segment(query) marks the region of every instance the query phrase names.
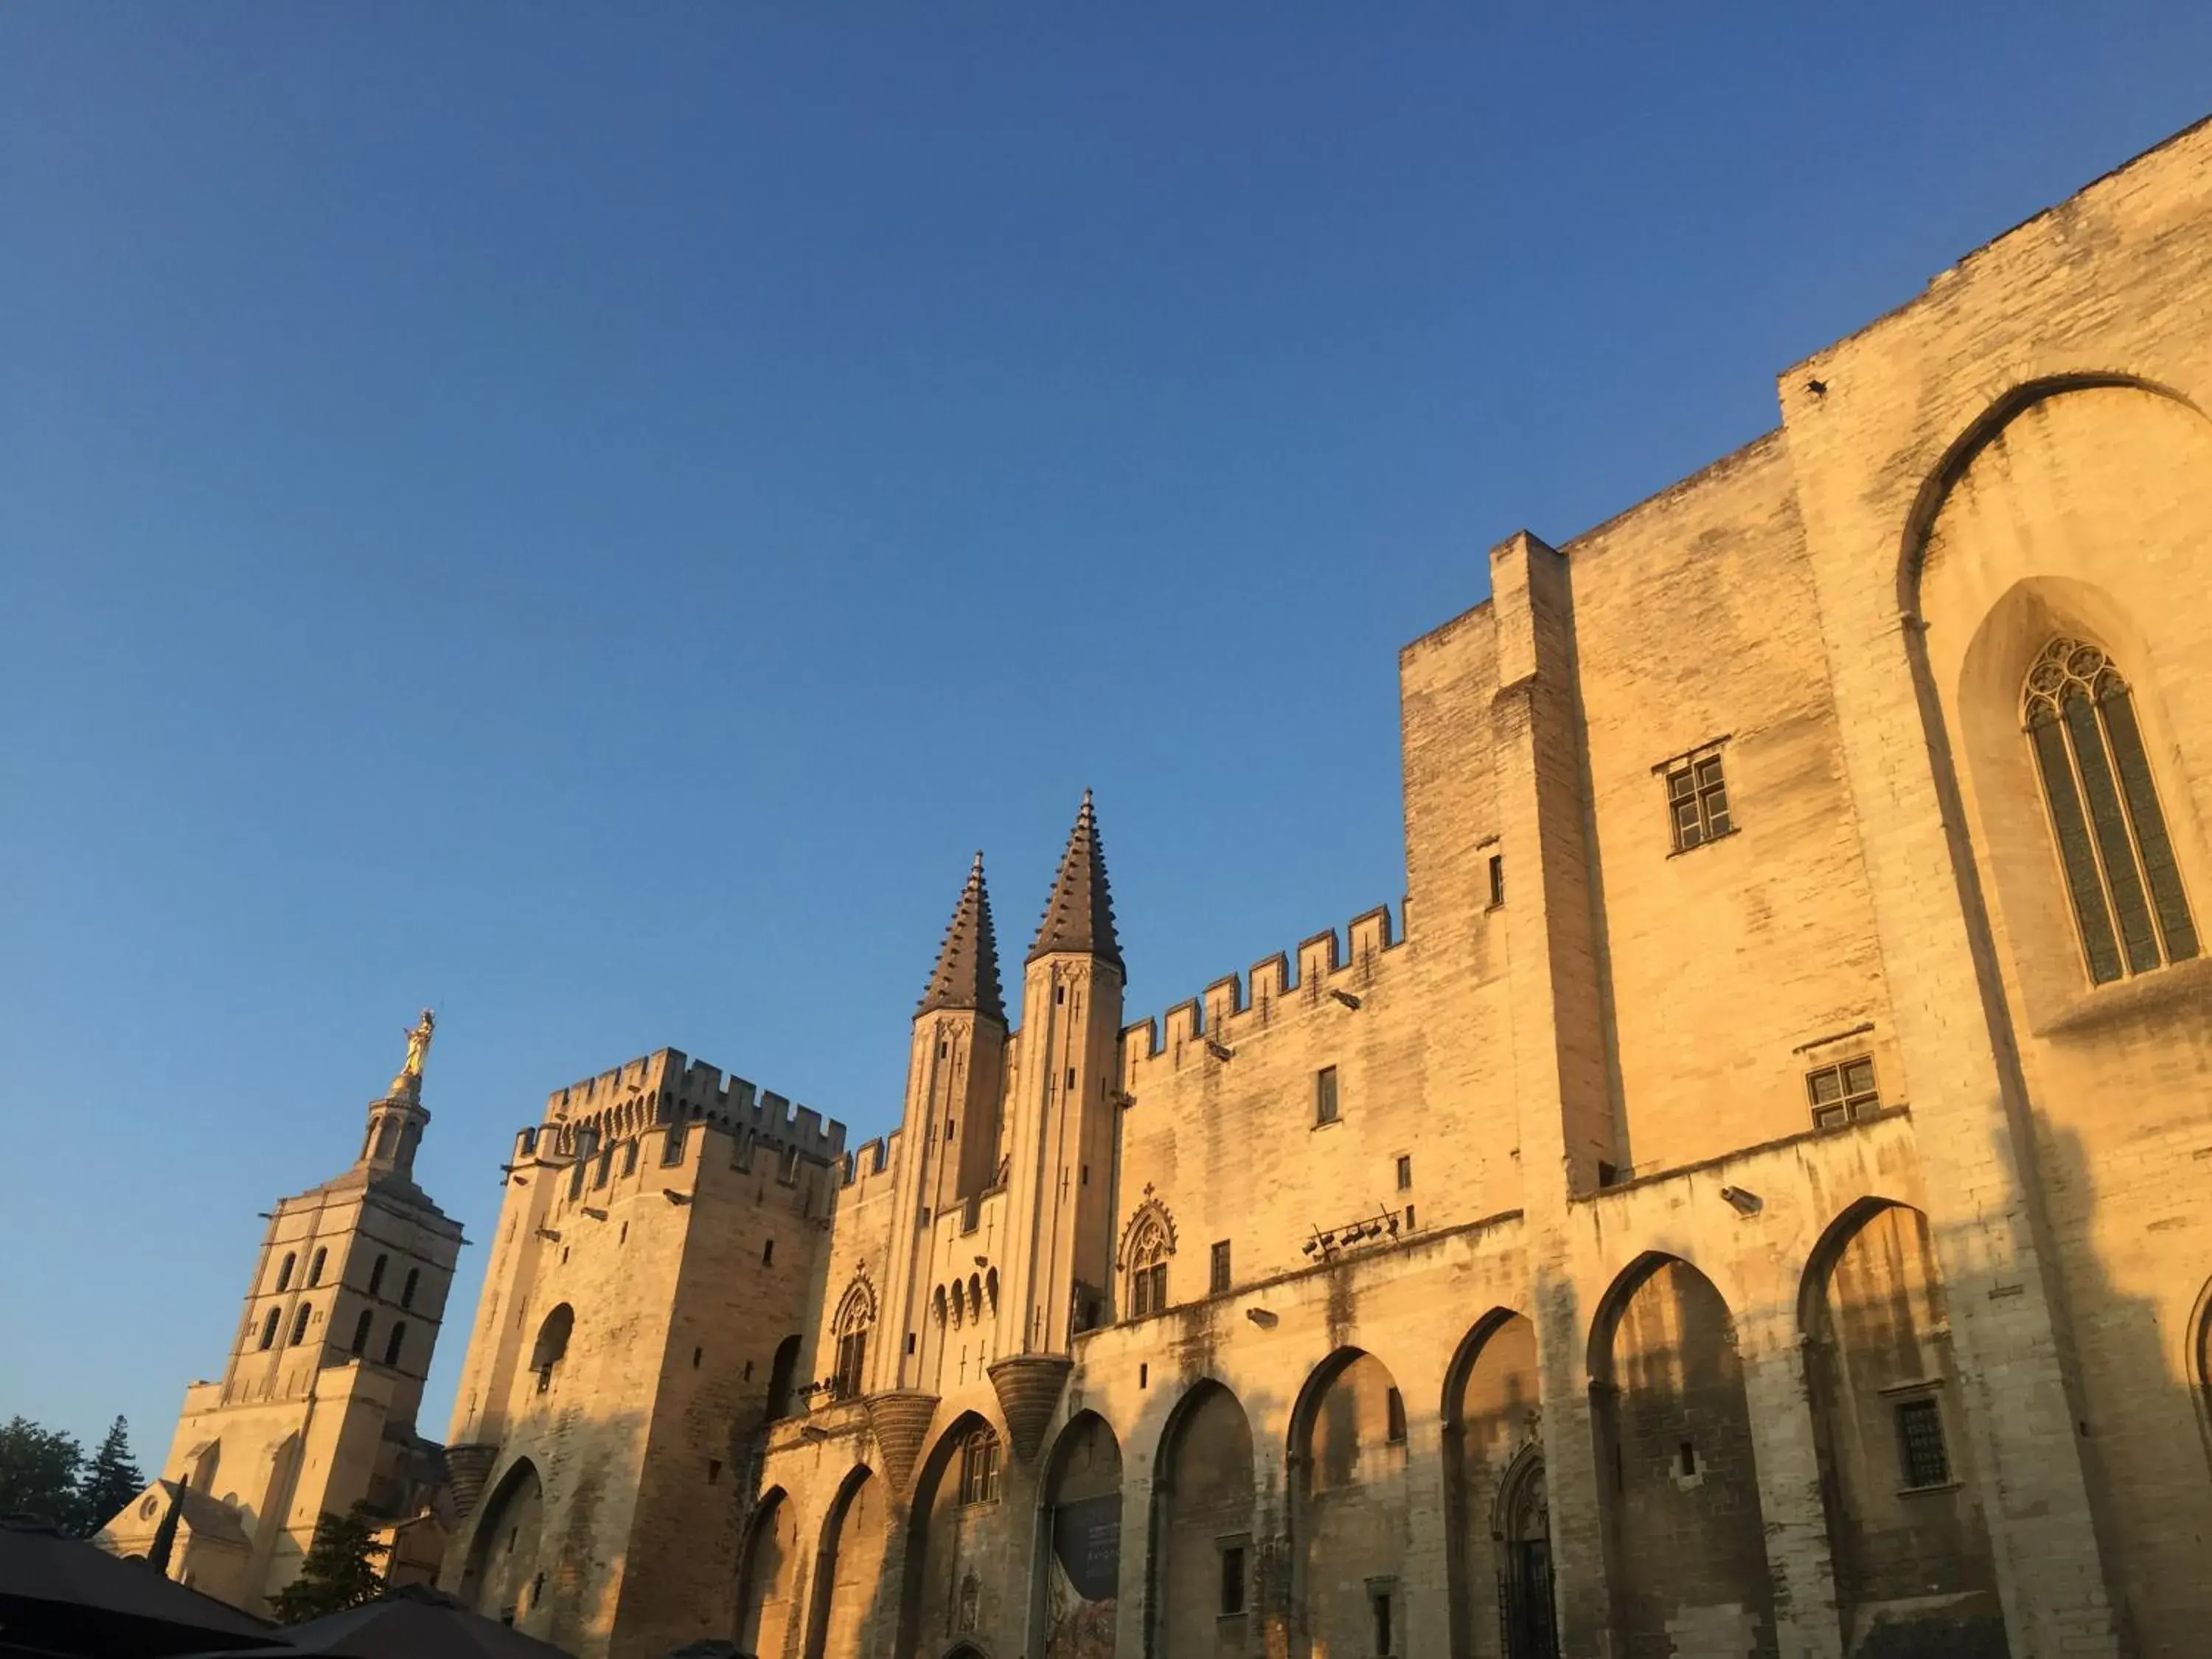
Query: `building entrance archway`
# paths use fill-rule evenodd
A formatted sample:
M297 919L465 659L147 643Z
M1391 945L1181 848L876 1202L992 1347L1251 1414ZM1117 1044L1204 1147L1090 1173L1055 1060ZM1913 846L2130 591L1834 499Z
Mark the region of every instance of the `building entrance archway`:
M1500 1541L1498 1595L1502 1649L1507 1659L1559 1659L1554 1612L1547 1492L1541 1449L1531 1443L1515 1462L1500 1486L1494 1532Z

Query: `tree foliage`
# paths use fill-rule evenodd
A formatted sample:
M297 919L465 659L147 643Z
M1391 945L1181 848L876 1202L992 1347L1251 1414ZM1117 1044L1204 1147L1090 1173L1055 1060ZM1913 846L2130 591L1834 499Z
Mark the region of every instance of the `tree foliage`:
M386 1587L376 1559L385 1549L374 1537L374 1523L363 1506L357 1505L346 1515L325 1512L319 1520L300 1575L270 1600L270 1612L280 1624L295 1624L349 1608L375 1598Z
M149 1483L131 1451L126 1419L119 1414L113 1421L94 1454L83 1468L80 1488L80 1510L83 1531L89 1536L131 1503Z
M81 1479L85 1460L79 1443L67 1432L47 1430L18 1414L0 1428L0 1514L26 1515L73 1535L83 1530Z

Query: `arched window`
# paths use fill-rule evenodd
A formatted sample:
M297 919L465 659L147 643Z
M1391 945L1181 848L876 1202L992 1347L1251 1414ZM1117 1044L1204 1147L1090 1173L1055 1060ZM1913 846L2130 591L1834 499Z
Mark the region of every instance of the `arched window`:
M537 1391L542 1393L549 1391L555 1370L564 1356L573 1329L574 1317L571 1305L564 1303L556 1306L547 1316L540 1328L529 1365L537 1376Z
M311 1312L311 1304L304 1302L299 1306L293 1325L289 1346L297 1346L303 1341L308 1327Z
M318 1247L311 1259L307 1282L310 1288L319 1286L326 1261L327 1250Z
M1127 1317L1134 1321L1161 1312L1168 1306L1167 1287L1168 1258L1173 1249L1168 1231L1155 1213L1141 1212L1123 1255L1127 1275Z
M972 1431L962 1443L961 1502L964 1504L995 1504L1000 1496L1000 1443L995 1431L986 1426Z
M274 1346L278 1330L282 1310L272 1306L268 1311L264 1323L258 1346L260 1350L267 1351Z
M404 1282L400 1297L400 1306L404 1309L411 1309L418 1286L420 1273L419 1268L410 1268Z
M402 1321L393 1326L386 1342L384 1357L385 1365L397 1367L400 1363L407 1326Z
M374 1260L368 1282L367 1293L373 1297L379 1294L386 1268L388 1258L386 1255L380 1254Z
M349 1346L349 1352L356 1356L362 1356L366 1351L371 1333L373 1313L364 1310L359 1316Z
M837 1339L836 1368L832 1378L832 1397L838 1400L857 1399L865 1389L865 1369L868 1335L876 1315L873 1296L865 1282L856 1280L841 1303L834 1328Z
M274 1289L276 1292L281 1294L289 1289L296 1261L296 1253L287 1253L281 1264Z
M2101 648L2079 640L2061 638L2048 644L2027 674L2022 703L2027 733L2035 758L2092 981L2103 983L2198 956L2199 948L2128 685Z

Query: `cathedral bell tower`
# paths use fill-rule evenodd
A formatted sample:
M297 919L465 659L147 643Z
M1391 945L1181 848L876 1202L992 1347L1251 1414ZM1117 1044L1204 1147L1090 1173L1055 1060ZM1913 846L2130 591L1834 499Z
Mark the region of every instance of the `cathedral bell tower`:
M998 1307L998 1360L989 1369L1018 1456L1033 1457L1072 1365L1072 1337L1095 1320L1104 1303L1111 1248L1111 1179L1115 1149L1124 975L1093 802L1086 790L1024 968L1022 1029L1008 1103L1007 1286Z

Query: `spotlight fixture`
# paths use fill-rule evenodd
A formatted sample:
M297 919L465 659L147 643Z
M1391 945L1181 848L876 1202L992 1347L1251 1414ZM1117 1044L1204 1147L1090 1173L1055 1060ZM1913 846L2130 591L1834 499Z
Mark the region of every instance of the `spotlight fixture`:
M560 1243L562 1236L558 1231L550 1227L541 1226L536 1231L538 1237L554 1243Z
M1233 1058L1234 1051L1214 1038L1207 1037L1205 1045L1208 1052L1218 1060L1227 1061Z
M1344 990L1332 988L1328 993L1334 999L1349 1009L1358 1011L1362 1006L1361 998Z
M1763 1200L1759 1195L1746 1189L1727 1185L1721 1189L1720 1196L1741 1214L1747 1217L1759 1214L1763 1209Z
M690 1197L689 1194L672 1188L662 1188L663 1197L672 1205L681 1205L690 1201Z
M1263 1328L1271 1328L1278 1323L1278 1316L1269 1310L1256 1307L1246 1309L1246 1316L1250 1322Z

